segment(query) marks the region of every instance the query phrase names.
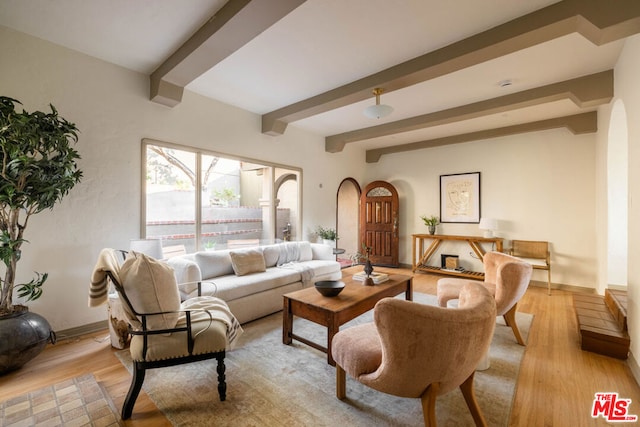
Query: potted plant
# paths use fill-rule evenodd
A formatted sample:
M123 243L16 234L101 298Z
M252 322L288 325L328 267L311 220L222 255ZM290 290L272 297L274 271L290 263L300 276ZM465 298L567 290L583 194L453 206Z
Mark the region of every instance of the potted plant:
M422 215L420 218L423 220L424 224L428 226L429 228L429 234L434 235L436 230L436 226L440 223L438 217L436 216L431 216L427 217L426 215Z
M319 225L316 230L317 236L323 239L324 243L330 246L335 247L337 239L338 239L336 230L332 228L325 228Z
M77 142L78 130L74 124L59 116L57 110L50 104L51 113L18 111L15 106L21 102L8 97L0 97L0 260L5 265L4 278L0 278L0 374L18 368L41 352L48 340L54 341L55 336L44 318L28 311L26 306L13 303L14 287L19 298L25 298L25 302L39 298L42 293L42 286L47 279L47 274L36 273L36 277L27 283L16 284L16 268L21 255L21 247L26 241L24 235L30 217L54 206L80 181L82 174L75 163L81 157L71 144ZM39 332L34 333L37 324Z

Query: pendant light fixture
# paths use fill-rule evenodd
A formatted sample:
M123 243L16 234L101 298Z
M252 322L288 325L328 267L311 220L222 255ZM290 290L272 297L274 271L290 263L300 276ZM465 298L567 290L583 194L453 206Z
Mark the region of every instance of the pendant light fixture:
M368 107L363 111L364 115L370 118L376 118L378 119L386 116L392 113L394 109L390 105L380 104L380 96L384 89L380 88L376 88L372 91L376 98L376 104Z

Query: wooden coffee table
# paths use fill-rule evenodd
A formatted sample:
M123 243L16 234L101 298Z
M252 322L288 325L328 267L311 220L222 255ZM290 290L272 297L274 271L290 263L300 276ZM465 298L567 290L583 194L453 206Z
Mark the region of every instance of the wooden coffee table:
M294 339L326 353L328 364L335 366L335 362L332 357L331 350L332 339L339 330L340 326L372 309L378 301L386 297L393 297L403 292L407 300L413 300L412 276L391 274L388 281L374 286L364 286L362 282L353 280L351 276L346 276L341 280L346 284L343 290L337 297L324 297L313 287L289 293L284 295L283 326L283 344L290 345ZM328 331L326 347L299 336L293 333L293 319L295 315L326 327Z

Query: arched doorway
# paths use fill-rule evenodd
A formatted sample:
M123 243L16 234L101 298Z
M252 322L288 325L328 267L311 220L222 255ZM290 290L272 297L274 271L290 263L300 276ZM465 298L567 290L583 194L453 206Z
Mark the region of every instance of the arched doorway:
M608 227L607 238L608 242L607 283L611 285L627 285L628 263L628 135L626 110L622 100L616 100L613 105L609 124L607 162Z
M298 183L298 175L286 170L277 170L276 173L282 173L276 177L274 182L275 206L276 239L287 240L298 240L299 210Z
M346 178L340 183L337 193L336 214L337 234L339 238L337 243L338 247L345 250L344 254L338 254L338 260L344 265L349 264L350 257L359 251L358 235L359 225L359 205L361 189L356 180L352 178Z
M360 240L371 249L370 261L375 265L398 267L399 263L399 202L397 190L390 183L383 181L374 181L366 186L361 196L360 207Z

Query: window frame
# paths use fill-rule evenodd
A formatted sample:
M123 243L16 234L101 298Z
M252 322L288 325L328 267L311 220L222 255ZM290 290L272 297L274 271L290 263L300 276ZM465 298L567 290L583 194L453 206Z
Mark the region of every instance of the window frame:
M302 168L288 165L211 150L148 138L142 138L141 143L141 175L140 179L141 187L141 209L140 232L141 238L146 238L147 222L147 146L151 145L193 153L196 157L195 176L195 247L200 248L202 244L201 238L202 228L202 193L201 188L202 182L202 155L220 157L237 161L246 162L269 167L271 175L270 180L271 184L269 200L271 208L268 234L270 239L276 239L277 231L276 217L277 217L275 172L276 168L289 170L298 174L297 187L298 194L297 207L298 213L296 221L297 238L301 237L302 226L303 186L303 172Z

